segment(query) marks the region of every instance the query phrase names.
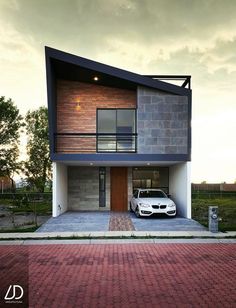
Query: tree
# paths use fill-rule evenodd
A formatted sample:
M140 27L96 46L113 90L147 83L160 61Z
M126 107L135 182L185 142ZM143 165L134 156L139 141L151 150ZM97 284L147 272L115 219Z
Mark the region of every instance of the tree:
M20 171L20 163L17 161L19 156L19 144L20 130L23 125L23 117L19 114L19 110L11 99L6 100L4 96L1 96L0 99L0 176L8 176L12 179L14 173Z
M50 179L51 175L51 163L49 155L49 150L48 127L48 115L47 108L41 106L38 110L32 111L28 111L25 118L26 126L26 131L28 136L27 147L28 160L24 162L25 172L27 179L28 183L36 188L39 192L44 192L46 182Z

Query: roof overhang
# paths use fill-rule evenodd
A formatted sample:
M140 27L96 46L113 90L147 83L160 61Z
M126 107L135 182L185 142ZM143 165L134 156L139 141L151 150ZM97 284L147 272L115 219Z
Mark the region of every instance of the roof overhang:
M151 88L177 95L189 95L192 91L186 88L148 77L104 64L81 57L77 56L55 49L49 47L45 47L46 60L47 66L47 73L53 73L54 77L69 80L75 80L83 82L89 82L94 83L94 77L97 76L99 80L95 83L102 85L125 88L134 89L138 86L142 86Z

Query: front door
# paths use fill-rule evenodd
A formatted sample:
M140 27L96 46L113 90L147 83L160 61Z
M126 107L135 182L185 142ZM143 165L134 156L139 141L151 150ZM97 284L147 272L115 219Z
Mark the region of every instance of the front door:
M123 167L111 167L111 210L114 211L127 211L127 206L128 202L127 197L128 193L127 180L127 168Z

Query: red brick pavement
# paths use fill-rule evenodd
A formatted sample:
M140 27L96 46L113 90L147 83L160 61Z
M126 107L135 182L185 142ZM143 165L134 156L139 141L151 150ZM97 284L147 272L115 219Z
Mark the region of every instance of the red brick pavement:
M136 307L221 307L236 307L236 244L231 244L105 244L101 245L52 245L28 246L29 278L29 307L89 307ZM0 246L0 282L12 276L12 268L3 256L10 256L12 265L20 254L25 253L25 246ZM6 264L1 263L4 259Z

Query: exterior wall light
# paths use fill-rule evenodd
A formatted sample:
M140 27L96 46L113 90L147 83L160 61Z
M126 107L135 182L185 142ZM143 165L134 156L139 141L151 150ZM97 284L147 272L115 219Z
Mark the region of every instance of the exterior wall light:
M78 98L76 101L76 105L75 109L78 111L80 111L81 110L80 101Z

